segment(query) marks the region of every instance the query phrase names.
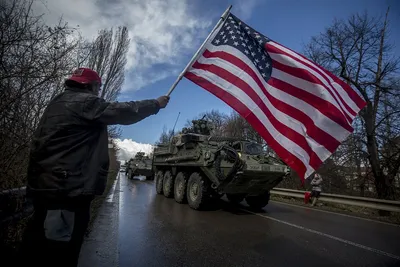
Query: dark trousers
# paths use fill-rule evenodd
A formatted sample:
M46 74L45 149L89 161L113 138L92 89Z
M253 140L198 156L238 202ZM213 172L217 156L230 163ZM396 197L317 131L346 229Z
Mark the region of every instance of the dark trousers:
M68 203L65 203L56 208L55 207L50 207L41 201L34 202L34 213L32 218L29 222L25 231L22 242L19 255L17 260L18 262L17 266L41 266L73 267L77 266L79 256L85 233L87 229L90 218L90 205L93 198L91 197L82 198L76 199ZM48 240L45 236L44 227L44 223L48 209L57 209L57 208L66 209L74 212L74 225L72 235L70 241L60 241Z
M316 197L318 199L320 197L320 193L322 192L313 190L312 191L310 196L311 198Z

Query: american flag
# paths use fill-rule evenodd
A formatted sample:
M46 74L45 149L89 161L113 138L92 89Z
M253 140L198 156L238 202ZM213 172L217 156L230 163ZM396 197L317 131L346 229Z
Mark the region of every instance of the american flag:
M337 77L305 57L264 36L243 22L231 13L223 24L213 33L200 54L184 75L188 79L221 99L247 120L284 162L299 174L302 179L309 177L337 148L348 136L353 130L352 123L359 111L367 104L352 88Z

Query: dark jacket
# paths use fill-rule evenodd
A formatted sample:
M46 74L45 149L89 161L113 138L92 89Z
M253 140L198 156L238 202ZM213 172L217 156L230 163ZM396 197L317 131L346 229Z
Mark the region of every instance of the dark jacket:
M63 200L78 196L103 194L105 188L109 166L107 125L127 125L132 124L158 112L160 108L156 100L151 100L124 102L107 102L101 98L79 89L67 88L64 92L55 97L49 104L45 111L33 136L28 173L27 195L33 197L54 200L58 199Z

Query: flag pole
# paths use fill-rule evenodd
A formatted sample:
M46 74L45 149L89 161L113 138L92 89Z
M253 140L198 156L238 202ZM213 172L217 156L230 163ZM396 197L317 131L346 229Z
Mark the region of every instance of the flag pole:
M184 75L196 59L201 52L202 49L205 45L211 36L218 27L225 21L229 14L232 7L232 5L230 5L221 16L219 20L207 37L202 44L190 61L185 68L180 74L177 78L176 80L170 88L167 94L167 96L171 96L170 95Z

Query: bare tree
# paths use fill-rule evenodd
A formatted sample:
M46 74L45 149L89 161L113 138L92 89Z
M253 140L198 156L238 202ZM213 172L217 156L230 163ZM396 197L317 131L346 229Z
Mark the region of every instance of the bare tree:
M367 13L354 15L347 20L338 20L322 34L313 38L307 48L307 55L321 65L339 75L350 85L359 91L367 102L367 106L360 112L362 120L359 125L355 125L358 134L357 149L361 154L366 156L375 180L375 186L379 198L394 199L394 192L393 181L398 173L400 165L400 154L398 150L385 153L383 148L394 144L400 133L399 128L398 116L400 112L398 82L398 76L399 58L393 57L391 52L393 48L387 41L389 8L384 19L370 17Z
M129 39L127 27L118 27L116 31L114 32L113 28L100 30L96 39L91 44L83 43L78 56L80 65L84 65L98 72L98 73L102 79L102 87L100 95L103 98L108 101L115 101L120 93L125 77L126 56L129 48ZM108 127L110 137L115 138L120 137L120 129L116 126Z
M47 104L62 88L63 79L68 75L73 68L72 56L78 42L74 34L75 29L68 27L67 23L60 20L57 26L51 27L45 25L41 16L32 15L32 6L33 0L27 1L13 0L6 2L2 1L0 11L0 34L1 38L0 47L0 148L0 188L8 188L21 185L25 177L25 173L20 171L27 165L30 140L32 135Z
M125 66L127 61L126 56L129 46L130 39L129 41L128 31L126 27L118 27L115 33L112 28L107 30L105 29L101 30L96 38L90 47L89 55L86 63L88 67L98 72L98 73L102 79L102 84L101 97L108 101L115 101L121 91L125 76Z
M167 128L168 127L164 126L163 131L160 136L158 142L157 140L156 145L165 144L169 143L171 139L174 134L174 131L171 129L167 130Z

